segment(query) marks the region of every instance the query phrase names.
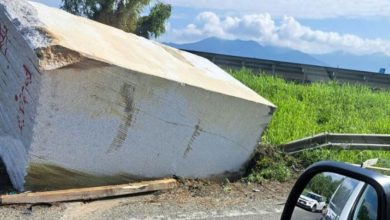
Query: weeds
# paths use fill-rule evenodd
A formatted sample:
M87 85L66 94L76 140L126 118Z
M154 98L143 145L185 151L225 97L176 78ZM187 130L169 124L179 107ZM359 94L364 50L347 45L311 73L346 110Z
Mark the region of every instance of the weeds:
M299 84L264 74L254 74L248 70L244 69L239 71L231 71L232 75L252 89L275 104L278 108L268 128L263 135L262 140L263 144L276 146L280 144L308 136L324 132L341 133L365 133L390 134L390 91L382 90L375 91L365 86L359 85L338 84L337 82L329 82L306 84ZM266 153L259 157L251 173L245 178L249 181L260 182L264 179L271 179L283 181L291 177L291 166L295 164L305 167L320 160L334 160L355 163L360 163L368 159L376 157L381 158L380 162L383 166L390 167L390 160L387 161L383 158L390 158L390 151L362 151L321 149L302 152L294 158L278 153Z
M250 171L248 176L244 179L250 182L255 182L260 183L267 179L276 180L282 182L287 181L292 176L292 172L291 167L298 166L297 160L294 158L277 150L277 148L270 145L260 145L257 150L255 157L256 158L256 162Z

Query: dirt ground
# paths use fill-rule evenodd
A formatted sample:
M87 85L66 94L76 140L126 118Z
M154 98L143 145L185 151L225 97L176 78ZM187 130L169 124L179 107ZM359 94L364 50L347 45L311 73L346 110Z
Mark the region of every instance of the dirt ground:
M63 220L78 219L260 219L279 219L287 197L292 186L293 182L282 183L269 181L262 184L250 184L238 181L234 183L227 182L223 183L195 180L179 180L180 184L177 188L162 192L157 192L133 196L86 202L79 202L33 205L22 205L0 206L0 219L59 219Z

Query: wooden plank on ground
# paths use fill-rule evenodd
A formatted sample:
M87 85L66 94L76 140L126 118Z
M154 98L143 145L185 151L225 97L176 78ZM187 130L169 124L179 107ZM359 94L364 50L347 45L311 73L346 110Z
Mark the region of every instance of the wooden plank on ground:
M129 195L134 194L154 191L171 189L177 186L177 181L174 179L162 179L164 180L146 181L119 185L105 186L75 189L62 190L42 192L38 192L24 193L12 195L0 195L0 205L17 204L26 204L49 203L69 201L86 200L91 200L104 198L111 197Z

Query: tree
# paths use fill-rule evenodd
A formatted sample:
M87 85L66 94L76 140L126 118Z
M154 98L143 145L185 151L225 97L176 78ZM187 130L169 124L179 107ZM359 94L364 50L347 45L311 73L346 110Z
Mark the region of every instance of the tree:
M371 220L371 218L369 216L369 210L365 204L360 208L360 209L358 213L358 219L361 220Z
M151 8L149 15L144 16L140 16L140 14L146 6L150 4L151 0L62 0L63 4L61 8L73 14L87 17L93 20L133 33L147 38L154 37L158 37L165 32L165 23L171 14L171 5L159 2Z
M326 197L327 199L331 199L330 198L336 190L337 188L340 184L342 180L333 180L331 176L322 173L317 175L309 182L307 188L316 193Z

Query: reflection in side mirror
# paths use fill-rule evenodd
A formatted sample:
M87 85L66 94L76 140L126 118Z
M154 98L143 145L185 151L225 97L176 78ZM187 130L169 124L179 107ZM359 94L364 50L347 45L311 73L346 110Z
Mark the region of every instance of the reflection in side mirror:
M335 173L325 172L316 175L311 179L299 197L291 219L300 220L320 220L324 219L329 220L343 220L352 217L352 219L367 220L373 220L377 219L378 211L378 197L376 192L373 187L366 183L352 178L343 176Z

